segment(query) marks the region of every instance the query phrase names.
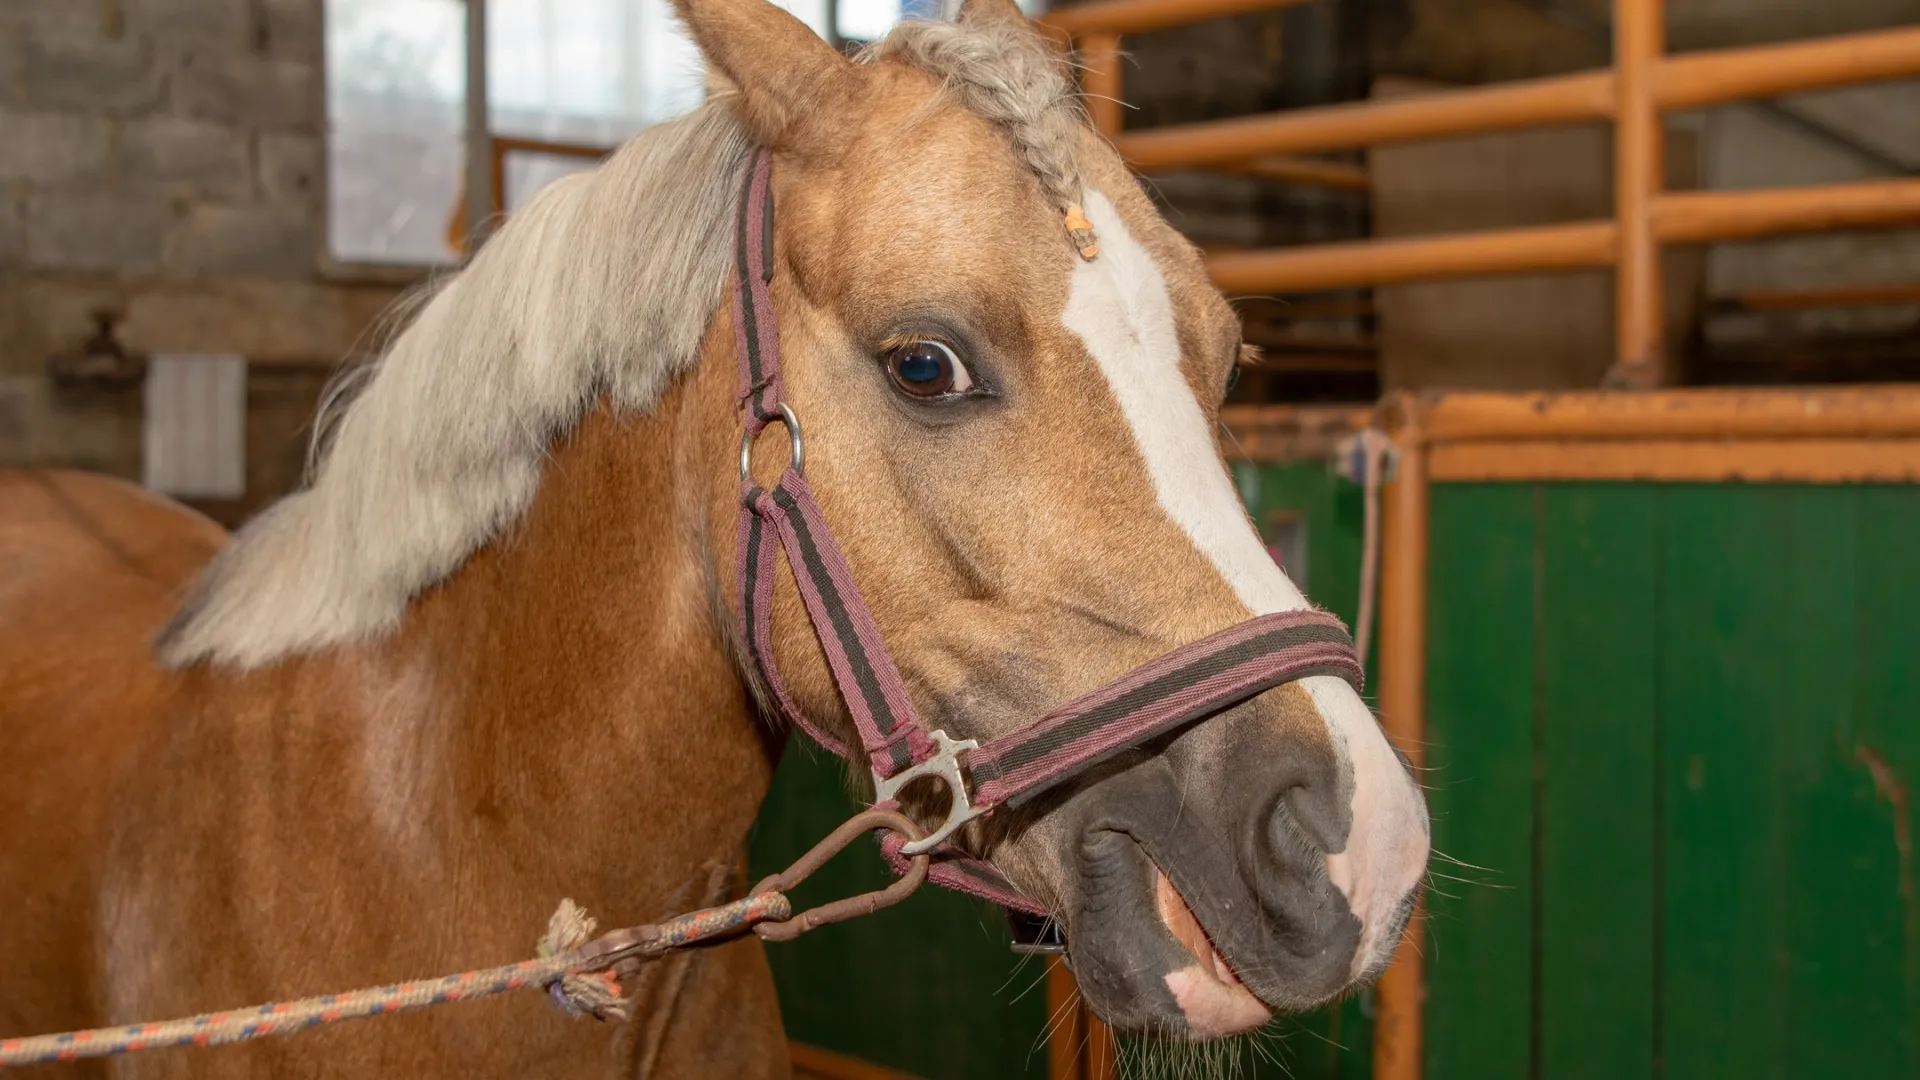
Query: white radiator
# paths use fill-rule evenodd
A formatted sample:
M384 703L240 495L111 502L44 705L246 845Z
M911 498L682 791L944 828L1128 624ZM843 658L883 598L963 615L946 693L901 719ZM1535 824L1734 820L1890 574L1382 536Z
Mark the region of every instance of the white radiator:
M143 483L150 490L176 496L218 499L239 498L245 491L247 361L237 356L158 355L149 359L144 398Z

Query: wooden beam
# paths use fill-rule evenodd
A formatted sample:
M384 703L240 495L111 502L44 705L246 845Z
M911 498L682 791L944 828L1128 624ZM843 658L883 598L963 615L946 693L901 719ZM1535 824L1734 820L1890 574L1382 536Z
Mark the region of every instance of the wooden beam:
M1447 277L1462 277L1597 268L1613 263L1616 231L1611 220L1569 224L1431 236L1219 253L1208 258L1209 271L1216 285L1230 295L1303 292Z
M1659 240L1654 219L1655 202L1663 186L1662 167L1663 145L1661 118L1654 96L1657 68L1664 49L1664 0L1615 0L1614 50L1617 78L1615 130L1616 310L1616 354L1608 383L1644 390L1666 382L1664 303Z
M1050 11L1038 21L1043 25L1063 34L1078 36L1091 33L1138 34L1232 16L1296 6L1311 0L1098 0Z
M1428 396L1422 418L1424 437L1433 444L1487 440L1778 438L1920 438L1920 386L1896 384L1837 388L1765 389L1690 389L1627 394L1593 391L1558 393L1453 393Z
M1431 478L1436 482L1517 482L1554 481L1812 483L1920 483L1920 438L1875 439L1839 438L1598 440L1578 438L1555 440L1474 441L1435 445L1431 450Z

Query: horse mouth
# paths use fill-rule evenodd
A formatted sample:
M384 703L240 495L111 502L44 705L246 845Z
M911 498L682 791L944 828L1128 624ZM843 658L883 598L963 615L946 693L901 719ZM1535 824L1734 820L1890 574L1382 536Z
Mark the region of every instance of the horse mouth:
M1154 873L1155 906L1163 925L1195 961L1165 975L1165 982L1187 1023L1192 1038L1209 1039L1242 1033L1265 1024L1274 1012L1245 986L1225 958L1221 955L1173 883L1156 866Z

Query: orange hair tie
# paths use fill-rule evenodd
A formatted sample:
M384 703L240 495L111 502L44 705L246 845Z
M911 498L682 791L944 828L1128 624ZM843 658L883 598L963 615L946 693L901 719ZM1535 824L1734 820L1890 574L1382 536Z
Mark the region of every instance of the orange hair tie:
M1065 218L1065 224L1071 238L1082 258L1087 261L1092 261L1097 257L1099 250L1098 238L1090 221L1079 204L1072 204L1067 207Z

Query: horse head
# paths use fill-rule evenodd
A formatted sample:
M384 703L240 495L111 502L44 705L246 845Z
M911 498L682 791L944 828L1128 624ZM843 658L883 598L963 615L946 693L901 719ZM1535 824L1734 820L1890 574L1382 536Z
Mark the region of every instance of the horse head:
M756 0L686 0L679 6L736 116L776 157L778 272L787 284L779 316L789 399L806 424L807 474L930 726L985 743L1177 646L1255 615L1309 606L1262 548L1232 488L1216 433L1219 405L1241 349L1239 320L1209 281L1199 252L1167 224L1110 146L1088 127L1052 50L1008 0L971 0L955 24L905 24L859 64L842 57L785 13ZM1083 993L1116 1026L1204 1037L1236 1031L1339 995L1385 966L1408 914L1427 854L1427 819L1416 787L1354 688L1332 676L1285 685L1159 743L1128 750L1070 789L972 827L968 842L1058 915ZM844 716L797 599L789 594L774 647L813 715ZM767 439L761 457L785 457L783 441Z

